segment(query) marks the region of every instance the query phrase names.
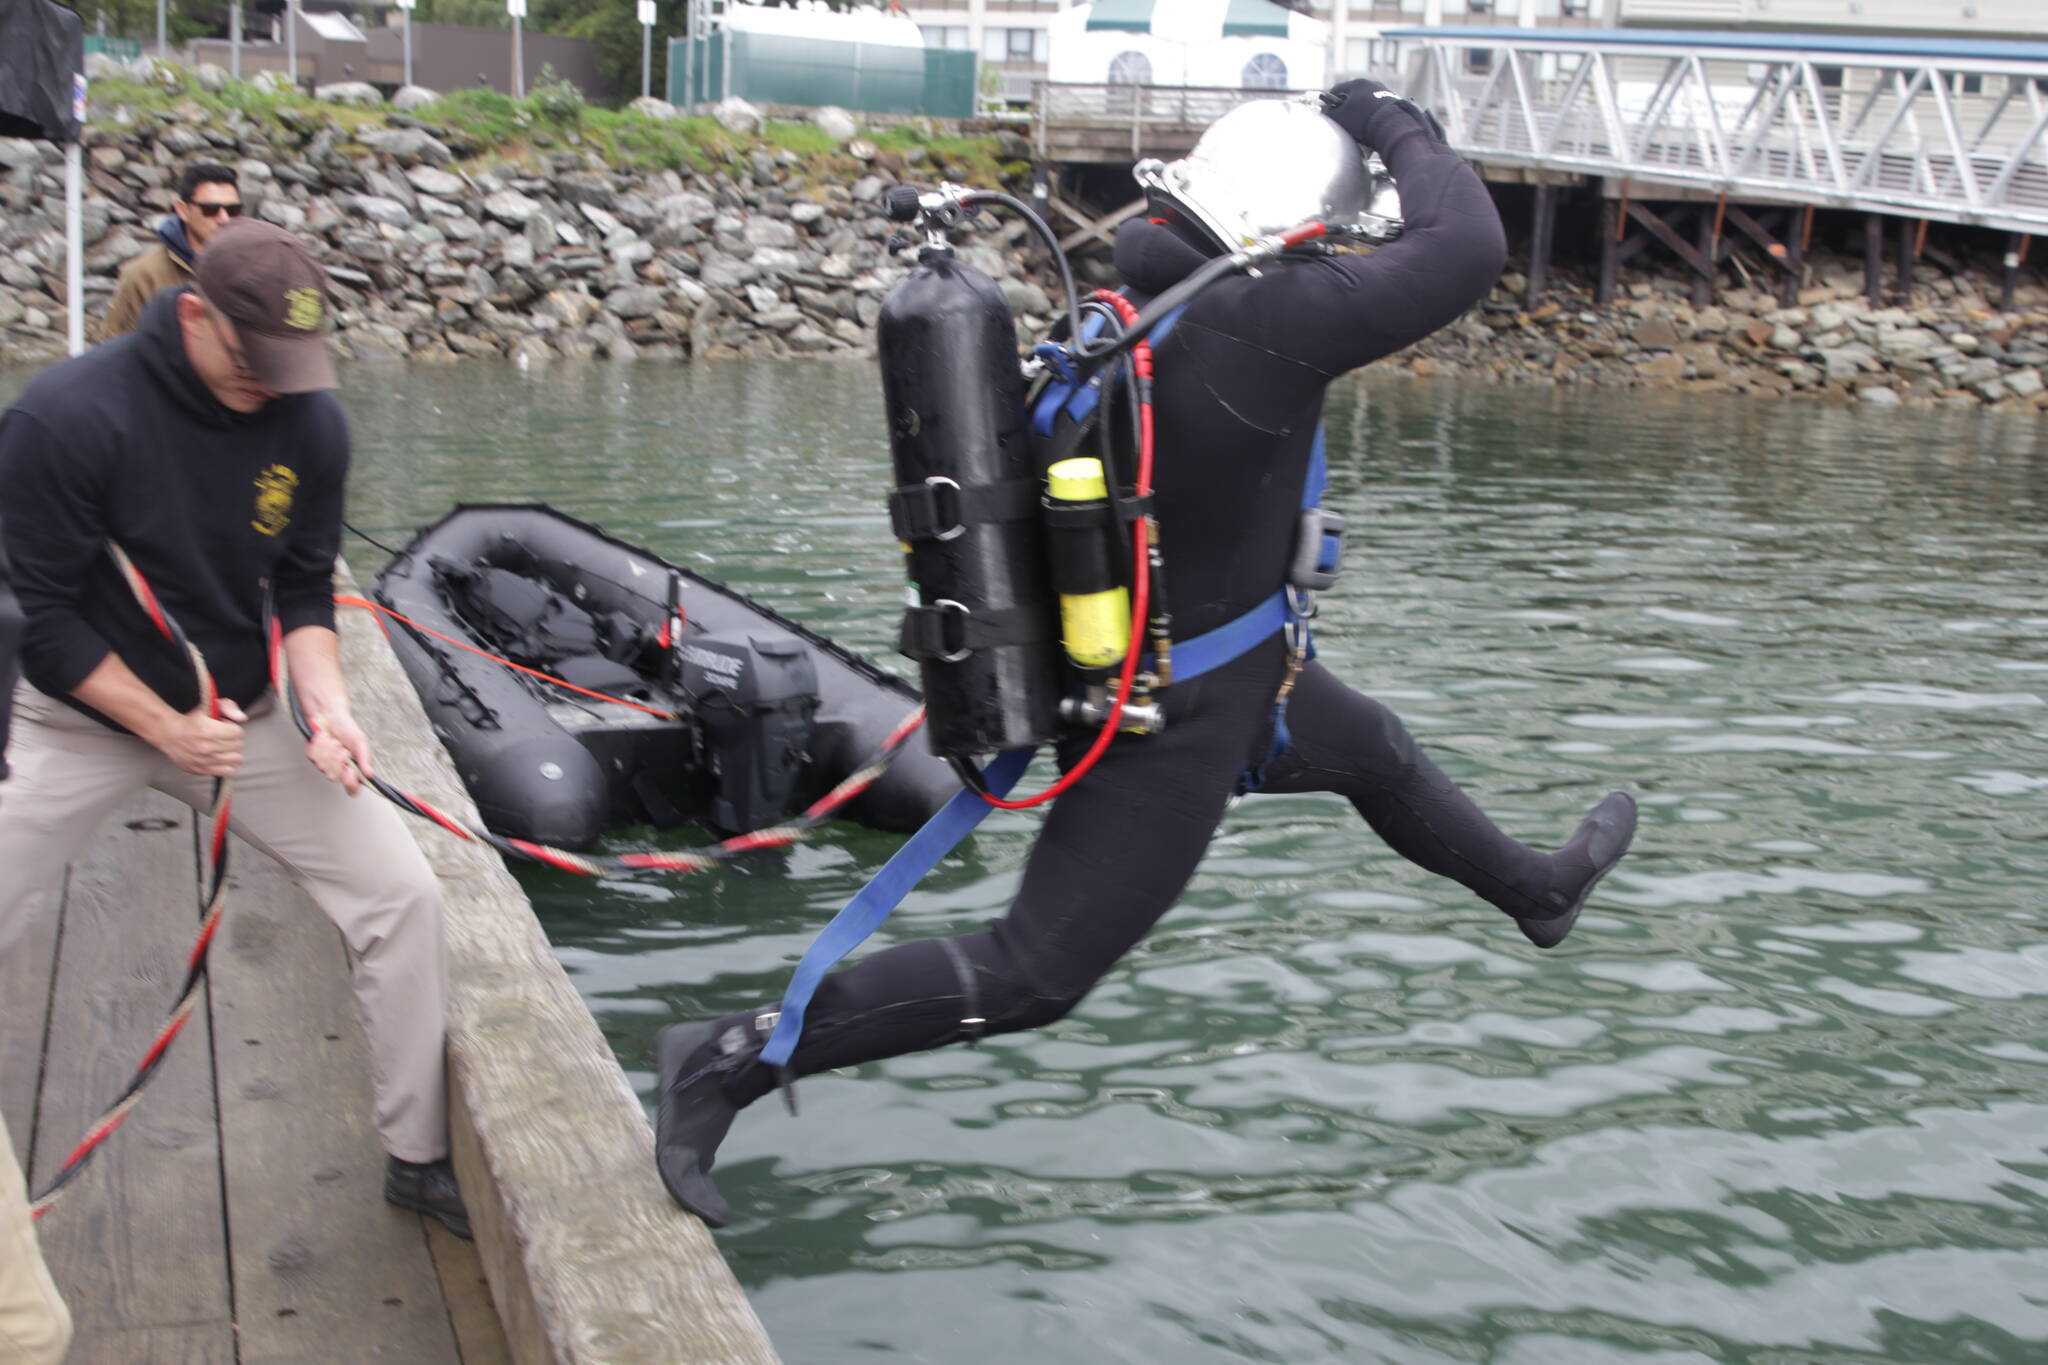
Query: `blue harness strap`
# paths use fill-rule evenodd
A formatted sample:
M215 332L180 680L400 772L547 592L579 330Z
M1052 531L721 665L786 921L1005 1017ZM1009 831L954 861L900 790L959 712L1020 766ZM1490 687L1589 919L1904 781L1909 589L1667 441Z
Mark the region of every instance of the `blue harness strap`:
M995 808L965 787L907 841L821 931L800 960L780 1003L778 1018L760 1060L775 1068L787 1065L800 1039L808 1005L828 971L875 932L912 888ZM1202 635L1172 644L1172 677L1177 681L1192 679L1234 660L1288 626L1299 628L1307 656L1313 657L1304 602L1286 585L1246 613ZM1100 402L1103 374L1079 385L1063 348L1040 346L1057 376L1032 407L1031 422L1040 435L1049 434L1061 410L1081 420ZM1036 749L1019 748L998 755L981 775L988 793L1006 796L1027 769ZM1328 481L1323 429L1317 427L1300 507L1305 510L1319 506ZM1257 790L1265 766L1286 751L1285 698L1275 701L1274 746L1266 758L1239 778L1239 791ZM1186 309L1171 311L1150 333L1152 341L1161 341ZM1100 331L1100 317L1083 324L1090 336ZM1148 655L1140 665L1153 665Z
M782 999L779 1018L760 1058L776 1067L788 1063L800 1036L808 1003L827 972L874 932L913 887L995 808L965 787L901 846L880 870L830 921L802 956ZM1004 752L989 764L982 777L988 791L998 796L1007 795L1026 769L1036 749L1022 748Z

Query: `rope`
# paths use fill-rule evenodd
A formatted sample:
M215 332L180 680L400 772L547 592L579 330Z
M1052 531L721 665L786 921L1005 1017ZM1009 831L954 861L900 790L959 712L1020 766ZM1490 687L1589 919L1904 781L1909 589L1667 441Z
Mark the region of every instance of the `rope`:
M594 856L495 834L484 827L460 821L422 799L369 774L362 775L365 783L401 810L427 820L457 838L489 847L508 857L590 877L633 871L694 872L709 870L740 855L798 843L839 809L879 781L925 718L922 705L905 717L884 741L874 757L791 820L691 850ZM266 626L272 642L274 684L302 735L313 740L317 731L304 714L289 680L288 666L278 642L279 628L273 617ZM591 696L667 717L666 713L564 684ZM398 615L364 599L343 597L338 602ZM499 662L554 682L560 681L499 658ZM472 649L490 659L497 657Z
M592 857L523 840L505 838L461 822L379 778L364 775L365 782L400 809L427 820L460 839L486 845L508 856L591 877L618 871L696 872L710 869L743 854L792 845L881 778L925 718L921 705L902 720L870 761L811 804L800 816L776 826L735 836L708 847L676 853L658 852ZM76 1144L48 1186L31 1200L31 1216L39 1221L130 1114L199 1003L200 987L207 981L209 950L225 911L231 804L229 779L215 779L208 815L210 864L200 932L188 957L186 977L178 998L124 1088ZM187 655L209 717L221 718L220 695L204 659L123 551L110 541L108 550L138 603L160 634ZM316 735L291 686L281 628L265 602L265 633L274 688L285 700L295 725L309 741ZM361 599L337 599L349 605L377 606Z
M186 977L178 998L122 1091L76 1144L48 1186L31 1202L32 1217L40 1220L69 1184L84 1170L104 1142L123 1124L198 1004L200 988L207 978L209 950L226 908L227 839L231 807L230 779L216 779L206 818L212 833L209 842L211 872L203 904L201 929L188 957ZM220 696L201 653L193 646L122 550L111 542L108 547L117 567L146 614L164 637L184 652L192 665L202 701L210 718L221 718Z

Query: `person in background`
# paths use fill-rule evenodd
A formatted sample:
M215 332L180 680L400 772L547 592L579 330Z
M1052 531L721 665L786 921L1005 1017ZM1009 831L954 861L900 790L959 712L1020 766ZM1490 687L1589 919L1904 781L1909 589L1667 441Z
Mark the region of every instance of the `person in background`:
M73 1331L69 1313L44 1264L28 1204L26 1187L3 1116L0 1116L0 1365L56 1365L65 1355ZM7 777L6 750L22 620L7 571L4 539L0 539L0 788ZM5 938L0 938L0 953L6 950Z
M161 243L129 261L120 269L116 289L96 339L107 340L133 330L147 302L165 289L190 283L197 259L222 225L241 214L243 208L236 170L215 163L197 162L187 167L180 177L172 215L160 221L157 231Z
M205 810L216 778L234 778L232 829L278 861L339 928L357 955L353 984L370 1049L376 1126L388 1154L385 1200L471 1234L449 1159L445 1055L446 955L439 884L394 806L352 798L373 765L341 672L332 589L351 448L325 335L329 301L326 274L298 238L268 223L242 221L220 229L199 261L191 289L166 290L149 301L135 332L44 370L0 417L0 518L25 622L11 798L0 817L0 936L124 799L149 786ZM119 545L205 660L222 696L218 716L202 702L189 658L152 624L108 551ZM314 738L305 740L272 686L265 632L272 620Z

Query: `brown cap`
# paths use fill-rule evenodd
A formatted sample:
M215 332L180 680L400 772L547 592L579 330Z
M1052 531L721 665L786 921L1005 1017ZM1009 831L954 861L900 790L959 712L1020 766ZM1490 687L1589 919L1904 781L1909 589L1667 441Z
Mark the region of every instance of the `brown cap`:
M200 295L235 325L244 355L259 381L279 394L337 387L335 369L324 338L330 305L326 272L297 237L270 223L238 217L221 226L199 257L194 278Z

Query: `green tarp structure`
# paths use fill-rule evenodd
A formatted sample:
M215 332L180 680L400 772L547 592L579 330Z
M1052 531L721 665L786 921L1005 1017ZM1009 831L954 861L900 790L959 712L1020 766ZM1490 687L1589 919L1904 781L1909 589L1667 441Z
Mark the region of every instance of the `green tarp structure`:
M1270 0L1230 0L1222 29L1222 37L1272 37L1285 39L1288 35L1288 11ZM1339 0L1340 4L1349 0Z
M1085 27L1087 31L1101 31L1105 30L1147 33L1151 31L1155 0L1094 0Z
M947 118L973 117L976 103L976 58L974 52L858 43L746 31L715 32L694 48L684 38L671 41L669 57L669 99L680 103L688 90L699 101L716 101L730 93L755 103L813 107L833 105L857 112L924 115ZM727 42L731 42L730 91L724 88ZM685 70L695 60L695 80L686 83Z

